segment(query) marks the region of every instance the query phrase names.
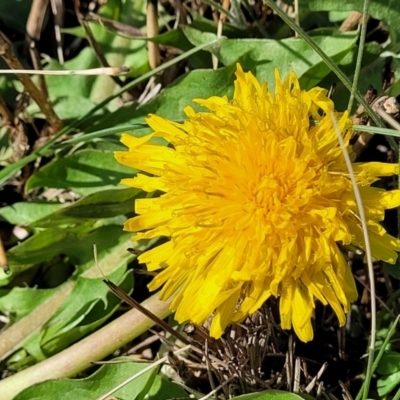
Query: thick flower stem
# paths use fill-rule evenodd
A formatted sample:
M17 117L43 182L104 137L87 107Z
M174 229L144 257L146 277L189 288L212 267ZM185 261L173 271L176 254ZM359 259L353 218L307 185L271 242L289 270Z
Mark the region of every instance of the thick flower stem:
M88 368L92 362L101 360L102 359L141 334L154 325L154 322L135 309L133 309L96 332L63 351L53 356L46 360L1 381L0 382L0 391L2 400L10 400L23 390L28 387L40 382L51 379L71 377ZM170 314L169 302L158 301L158 295L154 295L141 304L162 320Z

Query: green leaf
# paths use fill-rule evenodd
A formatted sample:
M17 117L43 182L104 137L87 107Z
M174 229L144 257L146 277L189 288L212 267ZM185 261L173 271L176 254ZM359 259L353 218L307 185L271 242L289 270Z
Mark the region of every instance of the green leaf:
M297 38L291 38L280 40L256 39L229 39L220 42L218 46L214 46L210 49L225 66L240 62L244 70L251 70L261 82L263 80L273 85L275 81L275 67L279 70L282 77L286 76L292 69L300 79L302 88L309 89L319 83L330 71L317 53L302 40ZM329 33L331 35L313 36L313 40L332 58L336 61L340 60L354 48L357 38L354 33L338 34ZM202 36L192 29L186 27L184 31L192 41L201 42Z
M8 161L12 156L14 154L14 150L12 145L11 142L12 132L9 127L5 126L1 127L0 128L0 165L7 165ZM1 85L1 81L0 84L0 91L2 91Z
M377 384L378 392L380 396L384 396L391 392L394 389L399 387L400 383L400 354L390 350L386 350L383 354L378 366L376 370L377 373L383 375L378 379Z
M400 371L400 354L393 351L387 350L383 353L383 355L376 370L379 374L385 375L389 375Z
M44 289L24 287L16 287L11 290L0 290L0 310L7 315L11 313L13 314L13 321L18 320L27 315L34 309L52 296L59 289Z
M73 327L79 324L93 308L98 302L102 303L104 310L108 305L108 300L107 296L110 292L104 281L103 277L95 279L79 276L75 286L69 298L59 309L48 322L45 330L42 336L42 340L44 343L68 331ZM117 285L124 280L126 265L123 266L106 277Z
M93 262L93 243L96 243L100 254L110 249L120 243L127 243L132 235L123 232L121 226L115 226L111 225L101 227L91 232L77 234L58 228L47 229L39 232L22 243L13 248L7 253L9 258L10 265L18 270L18 266L26 264L33 264L51 260L55 256L62 254L69 256L72 263L80 265L90 261Z
M292 69L300 76L303 86L312 87L330 72L321 59L306 43L299 39L290 38L280 41L260 39L240 39L224 40L210 50L219 57L220 61L229 67L213 71L194 70L176 81L171 86L164 90L150 103L137 109L137 105L119 109L110 116L101 120L95 129L99 130L124 124L143 123L145 116L150 113L156 113L163 117L178 121L185 119L184 108L189 105L198 110L202 109L193 103L193 99L227 95L229 97L233 91L234 74L236 67L235 63L240 61L244 69L253 71L258 79L274 83L274 68L278 67L283 77ZM353 34L342 34L335 36L316 36L315 40L331 57L340 59L353 49L357 36ZM186 27L184 33L194 42L200 42L207 39L207 35L201 36L199 31Z
M103 281L104 278L90 279L80 276L70 296L46 324L43 330L37 332L29 338L24 344L24 348L38 361L42 360L65 348L91 332L101 325L118 309L121 302L108 288ZM126 292L130 292L133 286L132 273L126 273L126 265L124 265L106 277L119 286Z
M400 371L399 371L392 374L384 376L384 377L378 379L377 382L377 386L378 394L381 396L385 396L391 392L393 390L397 388L398 390L400 383Z
M400 257L398 256L395 264L390 264L385 262L384 261L383 266L387 273L397 279L400 279Z
M213 95L217 96L230 95L233 91L233 85L235 66L232 66L214 71L210 70L196 70L192 71L180 78L167 88L160 93L154 100L139 108L135 105L121 108L108 117L101 120L93 129L93 131L128 124L144 123L144 118L150 113L156 113L162 117L169 118L175 121L180 121L186 119L183 109L189 105L198 110L203 109L192 102L194 98L206 98ZM140 135L146 134L146 131L141 129Z
M17 267L24 264L32 264L53 259L53 257L62 252L70 235L67 231L59 229L49 229L44 231L39 232L18 245L9 250L7 254L11 266Z
M59 350L69 343L91 331L102 323L114 313L120 301L108 289L102 281L103 277L102 273L107 276L115 272L117 278L123 274L129 261L133 259L133 255L126 251L126 247L134 247L144 252L152 242L142 244L129 242L129 234L114 236L121 232L121 227L105 227L97 230L109 241L118 238L116 245L106 247L106 242L102 247L97 240L99 253L98 257L99 261L98 267L93 261L92 248L93 242L100 238L99 232L93 232L98 235L91 236L87 242L82 244L82 250L77 249L76 259L82 258L81 252L89 254L86 264L80 265L77 270L78 277L73 277L53 291L54 295L43 301L32 300L35 307L28 314L0 333L0 357L12 353L24 346L38 358L45 358L45 353ZM129 275L119 279L124 290L128 293L132 287L132 277ZM17 315L26 313L28 305L21 303L21 310L16 302L12 302L13 310ZM48 340L42 343L42 337L50 328L56 336L54 338L47 336ZM73 295L71 293L78 279L82 288ZM54 320L52 316L61 314L65 320ZM31 289L31 297L34 298L34 289ZM52 329L53 323L58 326L56 330ZM74 317L79 320L76 325L73 321ZM51 318L51 322L43 326ZM24 360L16 360L24 364ZM93 283L94 287L89 286Z
M268 390L260 392L248 394L236 397L233 399L248 400L299 400L303 399L308 400L313 400L313 397L306 394L302 394L296 393L297 394L282 391L278 390Z
M106 394L111 390L128 379L141 371L149 365L148 363L126 362L130 359L126 357L121 359L122 363L116 364L108 364L104 365L96 372L86 379L65 379L53 380L37 384L23 391L14 398L14 400L51 400L59 398L61 392L63 400L92 400ZM112 395L121 400L133 400L137 399L143 389L152 377L152 372L151 370L141 375L114 393Z
M398 22L400 18L400 2L396 0L370 0L370 3L368 13L374 18L385 21L393 34L392 40L395 41L398 39L399 30L399 26ZM364 0L353 0L349 1L345 0L302 0L300 3L300 7L308 10L315 11L356 11L363 12Z
M147 194L140 189L128 188L130 189L109 190L93 193L62 209L36 222L35 226L50 226L54 224L67 223L74 221L78 222L87 219L93 219L110 218L124 214L133 213L135 199L143 197Z
M190 49L194 47L187 38L180 27L176 29L172 29L166 32L151 38L146 39L152 42L164 45L172 46L180 49L184 51L188 51Z
M113 153L94 150L82 150L69 156L57 159L43 167L36 173L30 177L26 185L26 192L32 189L38 187L63 188L73 190L83 195L93 193L102 190L118 187L119 183L122 178L132 177L135 173L134 169L119 164L114 158Z
M172 382L164 377L158 374L155 378L154 382L150 389L146 395L147 395L146 399L151 400L166 400L182 398L187 398L189 397L188 393L184 391L182 387L177 384Z
M20 202L0 209L0 217L12 224L19 225L30 225L34 223L34 222L43 218L66 206L66 204L45 202Z
M4 22L8 27L18 30L21 34L26 34L26 25L28 17L31 7L31 1L7 0L0 0L0 20Z

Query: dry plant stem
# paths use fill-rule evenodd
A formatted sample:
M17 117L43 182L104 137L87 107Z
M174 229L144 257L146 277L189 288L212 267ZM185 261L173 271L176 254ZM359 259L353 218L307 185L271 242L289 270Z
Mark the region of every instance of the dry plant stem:
M85 15L85 20L89 22L93 21L101 25L104 25L107 29L130 36L136 38L145 36L141 30L111 19L106 18L92 12Z
M299 11L299 0L294 0L294 17L295 23L299 26L300 26ZM299 35L297 31L295 31L295 36L296 38L300 36Z
M5 250L3 244L2 239L0 234L0 266L7 275L9 273L9 269L8 262Z
M35 69L41 69L40 58L39 53L36 47L36 44L40 39L41 34L49 0L33 0L26 25L27 41L29 45L29 50L32 62ZM38 76L38 83L41 90L43 96L46 98L48 97L48 93L46 84L45 80L42 76Z
M81 18L80 17L80 22L85 31L86 35L87 38L90 44L90 45L95 53L96 57L103 68L107 69L111 67L110 66L103 53L100 47L97 43L87 22ZM119 78L113 74L110 74L110 76L116 84L122 87L124 86L124 82Z
M61 26L63 21L64 11L63 0L50 0L51 8L53 14L54 20L54 29L55 37L57 45L57 53L59 62L62 66L64 63L64 58L62 46L63 44L63 37L61 33Z
M40 36L43 25L44 20L46 13L47 7L49 0L33 0L27 21L26 28L27 33L30 38L36 41L40 39Z
M94 333L63 351L31 367L1 381L0 382L0 391L2 400L10 400L24 389L37 383L52 379L71 377L83 371L90 366L92 362L101 360L143 333L153 326L154 322L136 310L131 310ZM161 319L166 317L171 313L169 309L170 302L163 302L158 299L158 294L157 293L141 304Z
M342 24L339 29L340 32L347 32L355 29L355 28L360 22L362 18L362 13L361 13L357 11L353 11L346 19Z
M237 376L238 375L234 374L222 383L217 387L211 391L205 396L199 399L200 400L206 400L210 398L214 395L221 389L225 386L231 381L237 377Z
M375 110L379 115L380 117L388 123L391 127L399 132L400 132L400 123L396 121L393 117L384 111L378 108Z
M349 173L352 183L354 193L358 210L365 243L365 250L367 261L370 285L371 299L371 329L368 361L367 370L367 377L364 388L363 399L366 399L369 391L369 384L368 377L370 377L372 373L372 366L374 358L376 335L376 296L374 275L372 257L370 244L368 234L368 228L366 220L365 213L361 197L354 174L350 157L345 145L335 117L331 110L330 115L331 119L336 132Z
M67 76L74 75L83 75L87 76L96 75L117 75L129 73L130 69L124 65L119 67L106 67L96 68L81 70L28 70L24 69L20 70L19 69L9 70L0 70L0 74L24 74L47 75Z
M103 281L115 295L119 298L124 301L133 308L136 309L141 313L151 319L160 327L171 334L172 336L186 344L190 344L190 340L178 332L174 330L175 329L161 319L155 315L145 307L131 297L112 282L105 278Z
M55 133L62 129L63 124L56 114L50 102L45 98L29 76L21 74L17 74L18 77L31 97L35 101L53 129ZM11 69L24 69L22 65L16 57L13 50L11 43L5 35L0 31L0 55L9 67Z
M101 49L97 43L88 24L84 19L80 11L80 0L74 0L74 5L75 13L80 24L84 28L87 39L89 43L95 54L98 61L102 67L108 68L110 67ZM116 84L121 87L125 84L117 77L112 76L112 78Z
M223 26L226 20L226 15L222 13L219 16L218 20L217 31L217 37L219 40L222 36ZM216 55L212 54L212 58L213 70L216 70L218 67L218 59ZM230 0L223 0L223 2L222 6L224 9L228 9L230 5Z
M147 0L147 14L146 18L147 30L147 37L152 38L158 35L159 31L158 20L158 13L157 0ZM148 41L148 54L150 67L153 69L157 67L160 63L160 53L158 44Z

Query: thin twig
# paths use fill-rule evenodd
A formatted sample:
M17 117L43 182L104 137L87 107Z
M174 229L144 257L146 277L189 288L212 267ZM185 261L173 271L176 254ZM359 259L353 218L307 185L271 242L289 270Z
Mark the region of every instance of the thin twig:
M88 41L90 46L93 50L95 54L98 61L102 67L108 68L110 67L106 58L105 57L101 48L98 44L87 21L84 18L80 10L80 0L74 0L74 5L75 13L80 24L84 29L86 34L86 38ZM124 82L116 76L110 75L112 79L118 86L122 87L124 86Z
M0 74L15 74L38 75L83 75L87 76L92 75L117 75L129 73L130 69L128 67L122 66L120 67L108 67L96 68L81 70L34 70L20 69L4 70L0 70Z
M295 23L299 26L300 26L299 11L299 0L294 0L294 17ZM299 35L297 31L295 31L295 37L298 37Z
M223 25L226 19L226 14L222 13L221 12L218 19L217 28L217 38L219 39L222 37ZM218 59L216 55L212 53L212 60L213 70L216 70L218 67ZM230 1L228 0L224 0L222 6L226 10L229 6Z
M311 391L314 387L316 383L320 378L327 368L329 363L325 362L320 369L317 374L306 387L305 390L306 393L310 393Z
M60 64L63 65L64 63L64 58L62 44L63 46L63 37L61 31L61 24L63 20L63 0L50 0L51 8L53 14L54 20L54 28L55 38L57 45L57 56Z
M29 51L34 69L42 69L42 66L40 62L40 56L36 44L40 39L46 14L48 4L49 0L33 0L28 17L26 25L26 37L29 47ZM47 86L45 80L41 75L38 79L38 84L43 96L46 98L48 97L48 93Z
M218 392L218 390L219 390L225 386L231 381L238 376L235 375L237 374L233 374L232 376L227 379L227 380L220 384L220 385L210 392L205 396L199 399L200 400L204 400L208 399Z
M136 309L142 313L147 317L151 319L158 325L162 328L181 341L186 344L191 344L191 340L190 340L177 331L176 331L168 324L145 308L141 304L131 297L116 285L108 279L104 279L103 281L116 296L127 303L127 304Z
M10 271L7 258L3 244L1 237L0 235L0 267L3 269L4 273L9 274L10 272Z
M293 386L293 391L294 393L298 393L300 389L300 377L301 371L300 362L300 358L296 356L295 361L294 373Z

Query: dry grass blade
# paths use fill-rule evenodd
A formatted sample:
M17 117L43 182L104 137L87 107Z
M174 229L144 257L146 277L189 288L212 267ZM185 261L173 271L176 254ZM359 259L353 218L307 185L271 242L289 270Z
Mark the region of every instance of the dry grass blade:
M5 251L1 237L0 235L0 267L3 269L4 273L8 274L10 273L10 269L8 263L7 257Z
M127 304L136 309L152 320L163 329L168 332L172 335L186 344L191 344L190 340L175 330L165 322L156 316L131 297L112 282L107 279L102 280L116 296L127 303Z
M305 390L305 392L309 393L313 389L315 385L322 375L327 368L328 367L328 363L324 363L320 370L319 370L317 374L307 386Z
M158 17L158 0L147 0L147 14L146 18L147 32L147 37L150 38L157 36L159 34ZM157 43L154 43L150 41L148 43L148 54L150 67L153 69L157 67L160 63L160 51Z

